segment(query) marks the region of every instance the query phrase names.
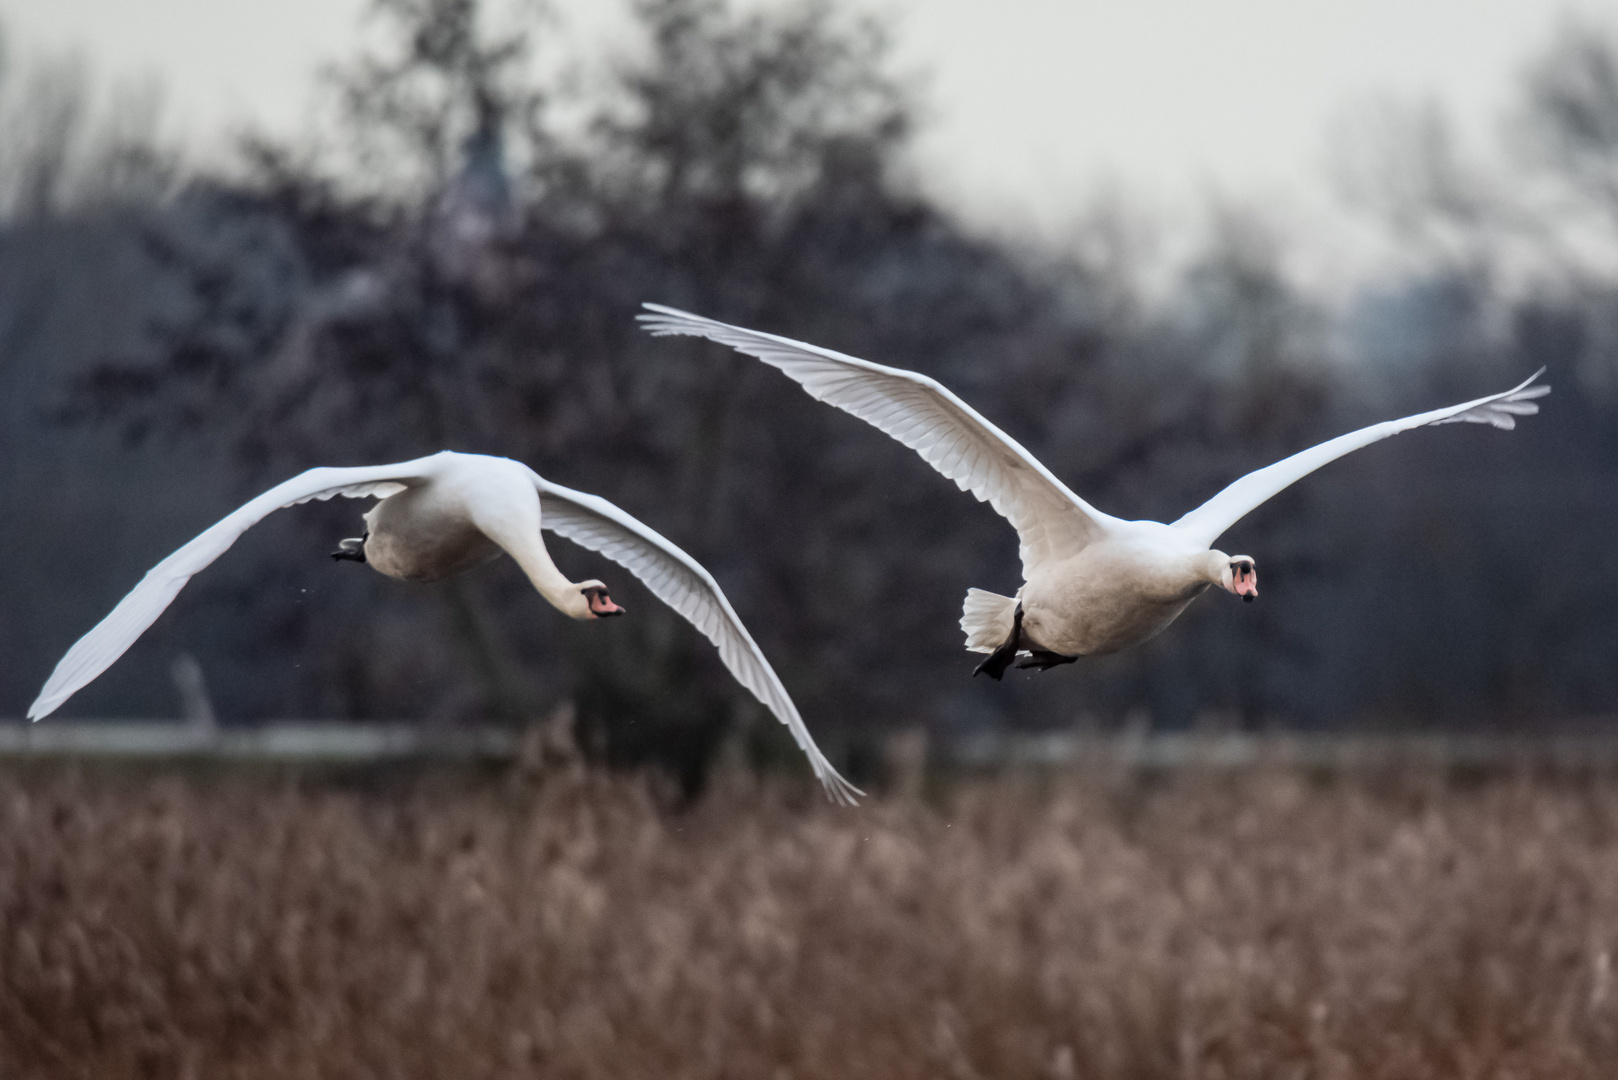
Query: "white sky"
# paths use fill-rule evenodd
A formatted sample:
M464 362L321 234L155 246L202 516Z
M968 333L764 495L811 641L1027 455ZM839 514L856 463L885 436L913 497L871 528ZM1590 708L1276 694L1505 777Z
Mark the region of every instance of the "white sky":
M1474 139L1489 137L1528 56L1547 43L1560 15L1570 12L1618 26L1617 0L1098 0L844 0L894 17L900 70L926 73L931 117L919 147L920 175L933 189L980 218L1057 223L1103 181L1146 204L1185 205L1213 192L1260 202L1316 202L1326 198L1326 139L1334 121L1377 94L1438 99ZM108 79L156 74L165 88L171 123L200 145L218 144L221 133L248 119L287 132L310 114L314 71L353 52L367 0L0 0L13 55L77 48ZM622 22L622 0L557 0L572 48L587 57L611 45Z

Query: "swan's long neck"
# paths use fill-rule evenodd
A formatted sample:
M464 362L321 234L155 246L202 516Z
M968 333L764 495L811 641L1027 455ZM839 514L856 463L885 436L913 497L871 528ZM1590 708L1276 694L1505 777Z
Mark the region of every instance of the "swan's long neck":
M504 545L523 570L538 592L557 609L574 619L585 619L591 617L588 599L581 591L580 585L571 581L557 569L537 529L521 538L521 542Z

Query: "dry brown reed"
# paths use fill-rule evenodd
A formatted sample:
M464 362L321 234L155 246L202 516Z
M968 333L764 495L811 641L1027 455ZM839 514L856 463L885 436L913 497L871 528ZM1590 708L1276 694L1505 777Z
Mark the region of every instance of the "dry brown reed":
M803 788L732 780L692 809L669 810L636 778L576 774L539 783L415 781L367 788L251 777L0 775L0 1077L21 1078L575 1077L770 1078L1611 1077L1618 1066L1618 781L1514 778L1462 784L1431 775L1393 781L1257 772L1151 783L1114 777L1008 778L963 782L929 800L874 800L852 812L818 805Z

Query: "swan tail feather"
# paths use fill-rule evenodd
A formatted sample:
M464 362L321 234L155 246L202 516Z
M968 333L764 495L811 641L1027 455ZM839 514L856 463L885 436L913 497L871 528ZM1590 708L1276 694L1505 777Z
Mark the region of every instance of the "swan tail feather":
M1016 599L972 587L966 594L960 626L966 635L966 647L969 651L991 654L1008 639L1013 629Z

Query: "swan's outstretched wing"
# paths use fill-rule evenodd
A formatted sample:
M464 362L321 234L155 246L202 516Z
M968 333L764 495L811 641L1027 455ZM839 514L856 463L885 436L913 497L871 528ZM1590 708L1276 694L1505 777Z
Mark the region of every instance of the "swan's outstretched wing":
M684 335L707 337L776 367L801 384L810 395L860 417L911 448L962 489L987 502L1017 529L1025 579L1046 559L1071 555L1099 537L1112 519L1078 498L1030 453L941 384L921 374L881 365L779 336L729 325L657 304L642 305L654 313L636 317L655 336Z
M334 496L386 498L427 477L436 463L431 457L393 465L345 468L315 467L270 489L227 516L156 565L102 621L75 643L56 667L27 713L35 721L48 715L117 660L170 604L187 581L226 551L243 532L276 509L314 500L326 500Z
M816 746L785 688L714 579L697 561L661 535L603 498L568 489L536 477L541 499L541 526L618 563L640 578L653 593L691 623L717 646L721 659L736 679L787 726L832 800L852 805L860 792L839 775Z
M1516 417L1538 413L1539 406L1532 400L1550 393L1549 385L1532 385L1546 369L1542 368L1514 389L1468 402L1378 424L1345 434L1244 476L1173 524L1204 546L1209 546L1236 521L1302 477L1346 454L1387 437L1422 426L1462 422L1486 423L1505 430L1514 429Z

